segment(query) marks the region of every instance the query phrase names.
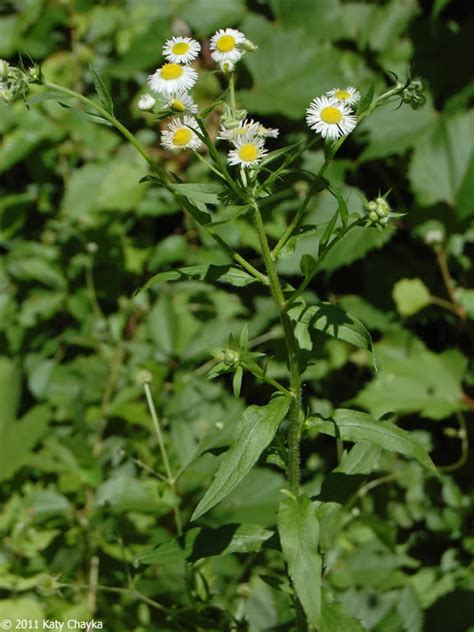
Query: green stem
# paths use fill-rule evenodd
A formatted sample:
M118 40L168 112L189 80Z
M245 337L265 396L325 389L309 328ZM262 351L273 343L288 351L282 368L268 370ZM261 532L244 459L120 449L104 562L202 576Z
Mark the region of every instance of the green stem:
M177 496L176 487L176 481L173 475L170 465L166 448L163 437L159 420L153 399L149 383L147 381L143 384L150 413L153 421L154 427L163 461L168 481L168 484L175 496ZM182 535L182 523L180 513L175 501L173 508L175 519L176 527L178 535Z
M119 131L123 134L148 163L154 172L158 172L162 175L163 171L161 167L150 157L148 153L138 141L135 137L118 119L99 104L79 93L73 90L52 82L43 82L43 86L50 88L55 91L60 92L66 95L77 99L86 105L95 109L104 118L108 121Z
M285 300L275 264L272 258L260 210L256 202L254 200L254 220L270 285L271 293L283 327L288 356L288 362L290 370L290 383L293 399L290 410L290 424L288 436L288 471L289 487L292 494L297 495L299 490L300 476L300 462L299 447L301 423L301 380L298 355L298 349L291 322L284 309Z
M230 106L232 110L236 110L235 84L234 75L232 71L229 76L229 94Z

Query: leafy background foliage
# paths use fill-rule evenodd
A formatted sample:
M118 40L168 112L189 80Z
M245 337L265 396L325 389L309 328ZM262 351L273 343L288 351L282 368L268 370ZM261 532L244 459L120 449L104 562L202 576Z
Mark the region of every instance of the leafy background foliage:
M228 274L217 290L206 280L163 281L134 296L151 276L184 265L229 263L167 192L139 182L147 166L116 133L52 102L31 104L0 105L1 237L0 302L0 475L1 482L0 617L97 618L113 630L182 629L232 629L229 612L240 618L242 630L288 629L290 602L273 536L284 478L276 445L267 450L257 467L185 535L180 547L174 540L173 507L179 506L186 523L217 469L218 459L243 412L244 402L233 397L230 380L206 380L208 349L222 345L247 322L250 335L276 356L269 369L276 379L284 375L284 346L270 299L242 279ZM436 479L418 463L373 445L338 468L334 441L315 423L303 448L303 488L321 504L321 545L328 559L322 631L473 632L472 465L463 457L467 441L457 434L464 415L472 437L474 280L472 261L474 234L474 86L467 61L474 33L474 12L467 2L399 0L384 2L193 0L166 1L128 0L100 3L81 1L5 1L0 8L0 57L16 62L20 53L40 61L46 76L93 95L92 61L112 90L116 115L127 123L156 156L188 180L204 178L203 166L161 151L153 118L135 109L147 75L161 61L161 41L185 24L203 41L218 27L237 24L260 48L242 67L240 101L254 114L279 127L289 143L305 134L304 112L311 98L338 84L384 87L390 70L405 78L410 63L428 81L430 96L424 109L384 108L364 121L330 168L351 210L359 210L361 193L370 198L389 188L392 207L405 214L394 231L353 230L331 253L310 292L348 310L364 323L375 339L376 374L369 352L314 330L305 344L312 361L303 378L314 418L351 405L377 417L390 413L423 444L442 473ZM321 227L293 238L278 265L290 282L302 255L312 253L338 203L324 191L313 200L307 222ZM182 472L174 494L154 472L163 470L139 375L144 368L153 374L152 390L163 422L174 471ZM226 239L256 259L256 237L243 216L219 226ZM291 196L264 212L276 238L296 207ZM219 94L219 76L203 71L195 95L204 104ZM244 377L243 396L248 404L267 404L270 390ZM317 168L324 158L320 147L306 156L303 167ZM210 203L216 221L230 216L217 199ZM56 575L66 587L52 591L44 574ZM445 237L436 249L430 241L440 231ZM305 188L304 181L294 183L294 197ZM119 587L123 592L109 594L103 587ZM242 552L253 551L250 566ZM221 524L236 525L231 534Z

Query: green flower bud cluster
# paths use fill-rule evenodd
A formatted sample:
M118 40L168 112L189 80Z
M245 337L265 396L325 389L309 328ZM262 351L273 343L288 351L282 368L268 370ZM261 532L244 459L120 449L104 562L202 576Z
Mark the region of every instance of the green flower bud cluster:
M6 60L0 59L0 99L7 103L11 103L19 97L24 97L28 91L28 87L30 83L35 82L39 80L39 68L33 67L27 70L10 65Z
M371 224L375 225L384 226L389 223L390 217L390 207L384 197L379 196L374 200L367 202L365 206L367 212L367 216Z
M424 106L426 102L426 97L424 93L424 85L422 79L418 77L410 80L403 88L401 92L401 98L403 103L407 103L415 110L420 108Z

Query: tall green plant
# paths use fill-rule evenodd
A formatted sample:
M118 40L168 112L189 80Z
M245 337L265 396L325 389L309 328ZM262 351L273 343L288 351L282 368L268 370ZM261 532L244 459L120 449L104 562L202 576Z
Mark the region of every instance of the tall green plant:
M425 103L420 79L397 82L387 90L377 95L374 86L362 97L354 86L336 88L314 99L305 115L311 131L307 139L269 151L266 143L274 143L279 133L248 117L248 112L240 108L237 89L237 66L244 54L258 54L256 45L235 29L219 30L210 40L211 55L224 82L223 94L208 108L199 110L190 93L199 76L194 66L201 46L195 40L185 37L171 38L164 46L166 62L149 77L150 92L139 100L139 108L154 113L159 121L167 121L162 131L162 147L171 152L192 152L196 159L204 163L213 182L185 182L155 159L115 115L112 97L101 75L91 66L98 102L44 77L40 68L14 68L2 61L0 67L0 95L8 102L27 94L31 84L39 84L42 89L28 100L29 105L51 98L98 123L111 126L121 133L148 163L149 172L144 179L172 194L178 203L219 246L229 261L181 268L153 276L141 291L165 281L198 279L240 287L253 283L260 285L262 295L270 295L282 329L286 350L287 377L281 382L271 375L267 358L250 343L245 327L237 341L231 335L227 348L213 349L208 378L215 379L226 373L232 374L234 395L240 398L243 379L250 376L273 387L274 392L267 404L247 406L209 486L190 519L197 521L220 502L241 482L272 444L285 446L280 452L288 480L278 511L278 539L270 531L251 525L228 526L221 548L199 553L195 543L214 536L204 526L187 529L177 508L173 509L178 540L163 545L150 555L156 559L178 546L189 552L189 558L233 552L253 552L272 541L284 557L293 592L296 629L332 632L343 619L346 630L360 630L359 623L343 612L323 587L322 573L326 563L320 551L320 532L332 527L324 520L338 509L334 502L314 501L301 485L300 463L301 444L307 434L326 433L339 442L348 441L357 444L341 458L338 471L343 475L369 471L381 447L416 459L435 474L435 468L424 448L407 432L389 422L349 409L338 409L328 418L308 414L309 406L302 393L302 382L313 347L311 332L315 330L345 341L371 354L373 346L368 331L356 317L330 303L309 304L305 291L316 277L332 248L357 226L390 231L392 220L400 215L391 210L385 194L364 202L364 211L353 211L329 174L331 162L349 134L376 109L397 101L409 103L416 109ZM299 282L294 286L281 279L278 260L298 241L311 199L325 190L337 200L337 209L325 226L305 225L305 230L316 234L313 254L301 258ZM219 228L237 217L246 219L254 230L261 257L260 263L252 262L228 242ZM293 217L279 236L269 233L267 219L274 201L294 195L293 181L296 176L306 182L306 189ZM154 377L145 373L142 378L164 465L164 477L175 494L177 476L172 471L149 384ZM317 173L301 167L306 152L317 143L323 144L325 160ZM220 130L216 139L207 121L220 115ZM224 217L214 218L212 209L219 203L226 208Z

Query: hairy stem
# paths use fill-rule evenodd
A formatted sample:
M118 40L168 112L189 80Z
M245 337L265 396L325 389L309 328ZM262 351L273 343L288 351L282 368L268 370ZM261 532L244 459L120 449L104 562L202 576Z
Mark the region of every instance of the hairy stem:
M293 399L290 409L290 424L288 436L288 480L291 493L297 495L299 490L300 476L300 460L299 449L301 422L301 380L298 356L298 349L291 322L284 309L285 300L275 264L272 258L259 206L254 202L254 220L270 285L271 293L283 327L288 356L288 361L290 372L290 386Z

